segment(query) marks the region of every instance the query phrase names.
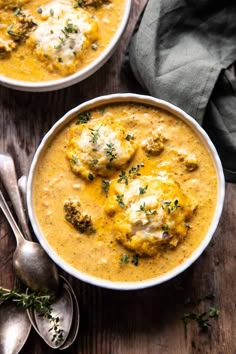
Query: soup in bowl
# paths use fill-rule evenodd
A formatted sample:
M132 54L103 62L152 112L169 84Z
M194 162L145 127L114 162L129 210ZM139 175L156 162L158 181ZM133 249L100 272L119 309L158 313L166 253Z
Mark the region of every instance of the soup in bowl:
M101 67L108 59L114 51L124 31L128 20L132 0L12 0L7 2L0 0L0 83L13 88L26 91L47 91L62 88L78 82L88 77Z
M35 155L30 169L27 192L29 213L32 224L39 241L50 256L60 267L77 278L95 285L115 289L138 289L159 284L175 276L187 268L199 257L210 241L216 229L222 211L224 196L224 179L221 163L215 149L208 136L195 120L178 108L167 102L151 97L132 94L116 94L97 98L82 104L70 111L55 124L43 139Z

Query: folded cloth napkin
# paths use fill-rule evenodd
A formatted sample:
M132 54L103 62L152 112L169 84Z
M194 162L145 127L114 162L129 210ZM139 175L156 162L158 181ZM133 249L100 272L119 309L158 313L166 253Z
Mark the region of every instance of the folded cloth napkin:
M236 79L233 71L229 69L236 59L236 0L218 2L213 0L149 0L137 25L130 43L128 57L131 68L136 78L149 94L168 101L180 107L198 121L208 133L219 153L224 168L226 181L236 182Z

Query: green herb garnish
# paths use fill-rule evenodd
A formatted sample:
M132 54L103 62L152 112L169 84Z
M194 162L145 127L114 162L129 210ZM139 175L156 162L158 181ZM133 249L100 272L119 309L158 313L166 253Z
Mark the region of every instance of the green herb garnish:
M21 39L25 38L25 36L23 34L14 32L13 29L13 24L11 24L7 27L7 31L8 35L9 35L16 38Z
M119 264L129 264L130 262L130 255L128 254L122 254L120 258ZM139 262L139 255L133 255L131 261L131 262L134 266L138 266Z
M118 263L123 264L128 264L129 262L129 258L131 257L127 254L122 254L120 258L120 262Z
M123 169L119 175L118 183L119 182L120 184L123 180L127 186L128 184L128 176L127 176L125 171Z
M95 180L94 179L94 177L92 173L89 173L88 175L88 179L91 181Z
M130 176L132 175L136 176L140 176L141 175L140 172L139 173L141 167L144 167L144 165L142 162L141 164L137 164L137 166L132 166L129 170L128 172Z
M124 198L124 194L120 195L118 195L117 194L116 199L118 203L121 208L124 208L125 206L123 199Z
M109 161L111 162L115 159L117 158L117 153L115 153L116 150L113 143L108 143L107 145L106 143L106 148L104 149L106 152L106 157L109 157Z
M138 266L139 262L139 256L138 255L134 255L132 258L132 261L130 261L134 264L132 265Z
M211 318L215 318L219 316L220 312L220 311L218 308L214 307L210 307L208 311L206 312L199 313L191 312L184 313L182 317L182 320L184 324L186 331L186 328L190 320L195 320L198 325L199 329L202 331L208 331L209 327L211 326L210 321Z
M157 214L157 210L154 210L148 209L147 210L146 205L144 201L142 205L140 205L140 209L136 211L139 212L143 212L148 216L152 215L156 215Z
M108 194L110 186L110 182L106 180L102 180L102 190L105 194L107 198Z
M84 113L79 113L78 115L78 119L76 123L77 125L80 124L85 124L89 121L91 117L91 113L89 112L82 112Z
M179 202L176 198L176 200L174 200L174 202L169 201L165 201L162 203L162 207L164 210L167 206L167 210L168 214L169 214L175 211L176 210L178 209L176 208L180 208Z
M139 194L142 195L146 193L148 186L147 184L144 188L140 187L139 188Z
M126 134L128 135L124 138L128 141L135 139L134 138L134 136L130 134Z
M49 320L49 321L52 326L49 330L52 334L52 341L57 345L63 340L64 336L64 331L60 327L60 318L57 316L52 316L52 306L55 299L49 295L42 295L37 293L33 293L25 294L27 293L22 293L16 290L11 290L5 289L0 287L0 302L12 301L25 309L29 308L36 311L39 315Z
M23 8L19 7L14 11L14 15L17 16L21 14L22 14L22 9Z
M100 136L99 131L100 127L96 129L89 128L89 129L91 132L91 140L89 140L89 142L96 143L98 139Z
M79 163L78 162L78 156L76 154L72 154L71 159L71 161L75 164Z

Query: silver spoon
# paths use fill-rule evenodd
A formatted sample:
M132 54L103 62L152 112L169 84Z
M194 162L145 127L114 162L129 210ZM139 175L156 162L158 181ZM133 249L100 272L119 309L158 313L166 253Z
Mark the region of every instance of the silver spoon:
M31 324L29 320L28 316L25 310L16 304L12 302L1 303L0 310L0 354L18 354L21 350L25 343L29 335L31 328Z
M13 256L13 265L17 275L31 290L43 293L47 293L55 295L57 293L59 282L58 272L56 267L38 242L27 241L24 237L16 223L9 209L1 191L0 192L0 206L10 225L16 238L17 246ZM6 154L0 154L0 176L5 187L8 192L11 199L14 203L14 206L22 225L29 238L30 238L30 233L28 230L26 219L24 213L18 188L17 180L13 161L10 155Z
M68 337L72 323L73 317L73 302L69 287L68 287L66 282L63 281L61 288L58 295L56 299L51 306L51 310L50 314L54 319L58 318L58 322L54 322L46 317L41 315L34 310L29 308L27 311L31 323L36 331L50 347L55 349L61 347L66 341ZM57 327L56 331L53 327L54 323Z
M60 276L61 280L66 284L69 291L71 295L73 304L73 316L70 331L65 341L58 349L63 350L67 348L72 345L76 338L78 333L80 319L79 308L78 302L74 291L72 287L68 281L61 274ZM22 176L18 181L18 185L22 195L24 204L26 205L26 198L27 182L27 178L26 176ZM39 335L43 337L43 335L40 331L37 325L35 318L35 314L34 312L29 310L28 313L31 323ZM48 332L44 332L44 335L48 337Z
M23 175L17 182L14 164L14 162L11 156L7 154L0 154L0 168L2 164L1 162L4 158L4 164L5 168L0 172L1 179L5 181L4 185L6 189L10 192L9 196L10 196L14 209L21 209L21 212L18 212L18 218L23 230L24 229L27 233L28 225L27 226L28 221L26 203L27 177ZM62 303L62 308L60 311L65 314L68 314L68 318L73 312L72 324L68 335L65 341L60 345L60 349L66 349L73 343L76 338L78 332L80 319L79 312L79 307L77 299L73 289L70 284L65 278L60 275L60 279L62 283L62 287L66 287L70 294L72 299L73 304L73 308L66 308ZM51 341L50 334L48 331L40 332L35 321L35 315L34 311L29 311L28 313L30 321L40 336L48 343L52 344ZM22 200L19 192L19 188L21 192ZM23 204L21 203L23 198ZM29 233L29 237L31 236Z

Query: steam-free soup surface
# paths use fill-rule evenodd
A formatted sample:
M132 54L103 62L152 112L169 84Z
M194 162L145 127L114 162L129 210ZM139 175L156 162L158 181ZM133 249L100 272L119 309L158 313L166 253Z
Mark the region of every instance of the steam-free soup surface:
M34 181L33 198L34 207L39 227L50 246L61 258L80 271L101 278L114 281L138 281L159 276L173 269L185 261L201 243L209 227L215 210L217 194L217 182L216 173L208 151L190 127L173 115L153 107L134 103L122 104L109 105L78 114L55 136L39 161Z
M0 74L15 79L34 82L52 80L58 79L69 75L81 70L90 64L99 57L113 39L121 23L124 12L125 0L85 0L81 1L75 0L15 0L11 1L0 1Z

